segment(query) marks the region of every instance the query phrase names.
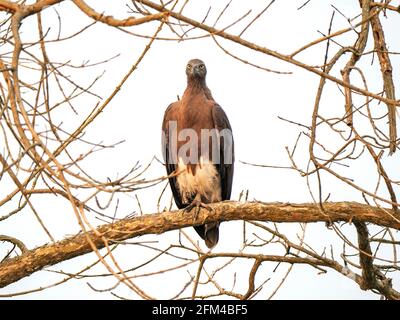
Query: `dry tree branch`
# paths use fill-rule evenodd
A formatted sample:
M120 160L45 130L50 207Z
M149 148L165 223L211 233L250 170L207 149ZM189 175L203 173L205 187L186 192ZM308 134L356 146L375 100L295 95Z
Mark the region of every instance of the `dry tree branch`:
M364 0L361 2L362 10L362 18L364 22L361 26L361 31L358 35L356 42L353 48L354 50L349 61L341 72L343 77L343 81L350 84L350 74L355 65L362 55L368 42L369 23L368 19L371 19L370 14L370 0ZM353 124L353 111L352 113L353 105L351 91L349 87L345 87L345 103L346 121L347 125L352 126Z
M385 9L387 9L400 13L400 6L395 7L397 6L390 5L386 3L381 3L373 2L369 5L372 7L379 7Z
M387 98L395 100L395 88L392 75L392 70L393 70L388 51L382 26L378 15L374 15L370 20L375 46L376 53L378 57L381 68L383 83L384 90ZM396 120L396 107L391 104L387 104L388 109L389 139L390 153L393 154L396 150L397 137Z
M10 236L4 235L0 235L0 241L4 241L9 242L17 246L21 251L23 253L27 252L28 250L25 244L20 240Z
M46 266L52 265L92 251L92 246L88 242L87 238L91 238L91 243L99 249L105 247L104 238L109 243L120 241L147 234L160 234L168 231L190 226L219 221L242 220L251 220L281 222L333 222L342 221L346 222L353 221L367 222L400 230L400 223L392 219L379 208L352 202L324 203L325 212L321 212L319 205L313 204L264 203L258 202L239 203L231 201L227 201L212 205L213 211L201 210L196 219L194 214L189 214L178 211L166 212L159 214L146 215L116 222L98 227L95 231L79 234L56 243L43 246L32 250L19 257L6 260L0 266L0 287L4 287L41 269Z
M360 252L360 263L362 270L362 278L363 280L361 286L360 284L361 289L366 290L373 288L376 286L375 274L373 264L373 258L371 257L372 253L370 245L369 240L368 230L365 223L357 221L353 221L356 228L358 236L358 245Z
M101 14L97 12L88 5L82 0L73 0L74 4L84 13L88 16L97 21L99 21L114 27L124 27L133 26L145 23L156 20L160 20L167 17L169 13L160 13L151 15L147 15L143 17L139 18L130 17L123 20L117 19L112 16L108 16Z
M21 12L22 17L26 17L37 13L48 7L61 2L65 0L41 0L31 5L23 5L17 4L14 2L6 0L0 0L0 11L4 10L12 13Z

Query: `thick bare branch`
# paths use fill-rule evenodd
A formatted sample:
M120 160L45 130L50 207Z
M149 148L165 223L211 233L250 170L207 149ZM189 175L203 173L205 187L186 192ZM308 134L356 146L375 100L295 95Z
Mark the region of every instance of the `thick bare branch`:
M44 0L38 1L35 3L31 5L20 5L12 1L2 0L0 0L0 11L5 10L3 11L8 11L14 13L18 11L20 11L22 16L25 17L30 15L35 14L41 11L45 8L52 5L53 5L61 2L65 0Z
M325 212L321 212L319 204L306 204L270 203L254 202L242 203L229 201L212 205L213 212L202 209L197 216L179 211L166 212L159 214L146 215L101 226L96 231L85 234L80 234L56 243L43 246L30 251L19 257L7 260L0 265L0 287L4 287L37 271L46 266L52 265L93 251L87 240L88 235L98 249L105 247L104 237L110 242L115 241L120 241L147 234L160 234L168 231L190 226L217 221L242 220L253 220L279 222L318 222L355 221L368 222L383 226L400 229L400 223L394 220L379 208L352 202L324 203Z
M372 253L370 245L369 240L368 230L364 222L355 221L354 224L357 230L358 238L358 243L360 251L360 264L362 268L362 276L363 280L360 286L363 290L367 290L372 288L376 286L375 272L374 271Z
M376 53L379 59L382 75L384 89L386 94L387 98L391 99L395 99L395 88L392 75L392 66L388 52L383 29L378 15L374 15L370 20L372 29L372 32L374 40ZM396 107L392 104L387 104L388 110L389 135L390 143L390 152L394 153L396 150L397 130L396 127Z

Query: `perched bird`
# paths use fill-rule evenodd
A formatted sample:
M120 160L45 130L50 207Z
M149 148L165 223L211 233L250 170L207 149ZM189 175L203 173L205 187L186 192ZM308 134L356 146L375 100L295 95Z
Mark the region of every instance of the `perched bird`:
M215 102L209 89L206 84L206 76L207 70L204 62L198 59L189 60L186 66L187 87L181 99L173 103L166 109L162 126L163 134L163 154L168 175L170 175L169 182L177 207L188 211L202 207L211 210L208 204L230 199L234 168L234 146L231 126L223 109ZM219 223L208 223L194 227L197 232L210 249L217 244L219 237Z

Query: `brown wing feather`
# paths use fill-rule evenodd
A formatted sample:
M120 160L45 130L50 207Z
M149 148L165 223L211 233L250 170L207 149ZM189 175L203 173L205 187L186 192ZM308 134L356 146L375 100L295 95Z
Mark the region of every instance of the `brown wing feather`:
M168 123L170 119L170 114L176 104L180 101L170 104L168 108L167 108L165 112L162 126L163 136L162 146L163 150L162 151L165 164L168 176L174 173L176 169L176 165L171 161L170 156L169 143L170 145L169 128ZM174 198L176 204L179 209L185 208L188 204L183 204L181 196L177 182L176 177L170 177L169 180L170 187L173 194Z
M233 135L231 135L231 140L220 137L220 163L216 164L217 170L220 176L221 182L221 196L222 200L228 200L230 199L232 187L234 170L234 146ZM226 129L228 129L230 133L232 133L232 129L229 121L223 109L217 104L215 104L212 111L215 128L220 131ZM231 159L227 159L227 157L231 157Z

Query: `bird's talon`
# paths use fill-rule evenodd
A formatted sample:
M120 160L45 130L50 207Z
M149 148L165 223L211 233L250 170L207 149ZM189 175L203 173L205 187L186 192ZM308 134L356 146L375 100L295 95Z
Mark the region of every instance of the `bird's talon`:
M185 211L183 212L190 213L195 207L196 209L194 217L194 220L197 220L198 216L200 212L200 208L203 208L211 212L212 210L212 208L208 205L205 204L200 201L196 200L195 200L183 210Z

